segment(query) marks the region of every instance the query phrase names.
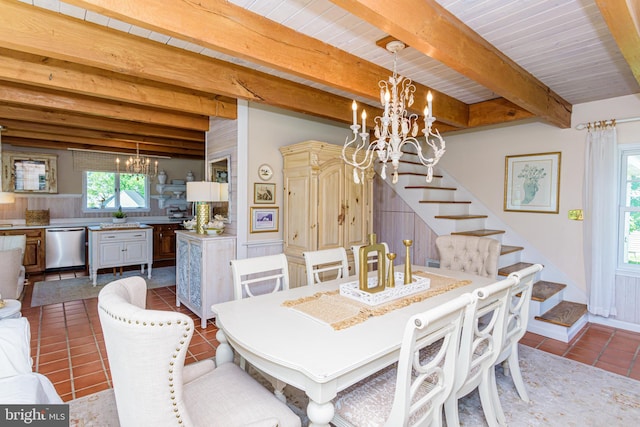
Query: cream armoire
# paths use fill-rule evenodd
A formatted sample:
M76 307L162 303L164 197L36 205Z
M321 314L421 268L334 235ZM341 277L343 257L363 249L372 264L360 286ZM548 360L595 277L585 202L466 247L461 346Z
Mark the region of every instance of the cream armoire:
M341 157L342 146L316 141L306 141L280 148L284 162L284 201L283 209L284 231L284 251L289 262L290 282L292 287L306 285L305 265L302 253L308 251L344 247L349 255L350 275L354 274L353 257L350 250L351 245L367 244L367 235L372 232L373 223L371 203L373 199L372 192L373 170L368 170L363 183L355 184L353 180L353 168L345 164Z

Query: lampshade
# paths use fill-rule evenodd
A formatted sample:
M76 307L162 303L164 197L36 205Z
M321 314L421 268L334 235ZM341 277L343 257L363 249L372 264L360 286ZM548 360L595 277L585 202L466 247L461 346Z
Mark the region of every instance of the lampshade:
M15 194L11 192L0 192L0 204L5 204L14 203L15 201Z
M187 201L194 202L200 202L219 201L219 184L217 183L205 181L193 181L187 182L186 193Z
M219 201L229 201L229 184L227 183L221 183L219 184L220 188L220 196Z

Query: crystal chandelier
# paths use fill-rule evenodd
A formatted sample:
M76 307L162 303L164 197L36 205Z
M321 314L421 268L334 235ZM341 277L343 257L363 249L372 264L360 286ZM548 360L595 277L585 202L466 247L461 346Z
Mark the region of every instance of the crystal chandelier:
M397 183L399 161L403 154L402 147L406 144L412 145L419 160L427 169L426 182L431 182L433 175L433 168L445 152L445 142L437 130L432 130L432 125L436 120L432 113L432 96L430 91L427 96L427 106L424 111L424 127L421 131L425 137L426 149L430 148L433 152L433 157L425 157L421 143L416 137L418 133L418 115L414 113L409 113L408 109L413 104L416 88L410 79L398 75L396 71L397 53L406 47L403 42L393 41L387 44L386 49L394 54L393 69L393 75L386 80L379 81L381 103L384 110L383 116L375 117L374 141L367 142L369 135L366 129L366 112L362 110L362 131L359 132L361 126L357 124L357 105L354 99L352 106L353 114L353 123L350 127L354 135L351 141L347 136L342 152L342 157L345 163L354 167L353 177L355 184L364 181L364 173L372 164L377 153L377 159L382 163L381 176L385 180L387 164L390 160L393 167L392 184ZM347 148L355 149L351 155L347 155Z
M135 158L131 156L125 163L124 173L142 175L146 175L152 178L157 176L158 170L158 162L157 159L154 163L153 170L151 167L151 160L147 157L148 158L143 157L141 158L139 154L139 143L136 143L136 154ZM116 164L117 172L120 173L120 159L116 157Z

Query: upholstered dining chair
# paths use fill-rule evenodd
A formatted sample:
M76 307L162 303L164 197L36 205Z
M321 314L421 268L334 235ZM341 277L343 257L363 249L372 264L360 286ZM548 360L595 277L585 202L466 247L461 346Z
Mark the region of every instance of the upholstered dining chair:
M346 251L343 247L313 251L309 251L303 252L305 263L307 278L307 284L311 285L328 280L338 279L349 275L348 269L349 269Z
M463 320L467 311L475 311L474 307L476 298L472 294L467 293L435 308L411 317L405 325L398 363L361 381L339 393L334 402L336 412L332 424L336 426L387 426L428 425L441 426L443 404L452 391L455 382L456 366ZM429 357L422 357L422 351L430 346Z
M218 366L210 359L185 365L185 356L194 331L194 321L188 316L179 312L150 310L145 309L147 289L144 278L134 276L109 283L99 292L98 309L111 372L118 415L121 426L218 426L223 427L244 425L259 426L286 426L297 427L301 425L300 419L282 402L234 363L225 363Z
M502 348L495 365L502 364L505 374L510 375L521 399L529 403L529 399L520 369L518 353L518 343L526 333L529 317L529 310L534 282L538 273L544 268L541 264L535 264L519 271L512 273L508 276L518 278L518 283L513 285L510 292L509 304L503 341ZM496 413L499 422L505 424L506 420L500 402L494 373L492 383Z
M477 289L473 293L477 300L474 312L469 311L465 314L458 358L456 364L456 376L453 390L444 404L447 426L459 426L458 405L458 400L477 388L487 424L491 427L498 426L497 415L494 406L493 381L495 381L495 370L494 365L501 350L512 286L520 280L514 276ZM485 323L480 322L481 318L488 319Z
M359 277L359 250L363 245L352 245L351 248L353 254L354 260L355 273L356 277ZM369 265L377 263L377 252L370 252L367 258L367 262ZM379 242L384 246L386 255L389 253L389 248L386 242ZM390 265L388 260L386 260L387 266ZM384 273L386 278L387 271L385 271Z
M26 235L13 235L9 236L0 236L0 269L3 273L3 277L0 280L0 294L3 298L14 299L20 299L24 290L25 276L25 268L23 264L26 247Z
M457 271L461 271L485 277L496 278L498 271L498 264L501 248L501 243L493 238L461 235L443 235L436 238L436 246L440 256L440 268Z
M234 289L234 298L237 300L246 297L252 297L256 295L289 289L289 277L287 257L283 254L278 254L235 260L231 260L231 265Z

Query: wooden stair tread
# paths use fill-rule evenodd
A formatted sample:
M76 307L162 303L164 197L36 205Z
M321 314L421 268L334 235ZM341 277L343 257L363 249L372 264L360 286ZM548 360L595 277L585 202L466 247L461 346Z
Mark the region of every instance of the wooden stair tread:
M533 265L535 265L531 263L519 262L518 263L499 269L498 274L500 276L507 276L512 273L516 272Z
M457 189L458 188L450 187L431 186L427 185L413 185L409 186L406 186L403 188L408 189L424 189L437 190L456 191Z
M459 235L476 236L481 237L505 233L505 231L503 230L481 229L479 230L466 231L456 232L452 232L451 235Z
M419 203L432 203L451 204L471 204L471 201L447 201L427 200L420 200Z
M503 255L516 252L523 250L524 250L524 248L520 246L516 246L502 245L501 248L501 255Z
M542 315L540 316L535 316L536 320L542 321L566 327L570 327L571 326L587 313L587 308L586 304L579 303L568 301L561 301L561 302Z
M486 215L438 215L433 218L440 219L462 220L473 219L481 219L488 218L488 216Z
M567 285L559 283L544 281L537 281L533 286L531 299L535 301L541 302L545 301L564 289Z
M426 173L412 172L398 172L398 175L407 176L417 176L426 177L427 175ZM433 178L443 178L443 176L441 175L435 175L434 173Z

